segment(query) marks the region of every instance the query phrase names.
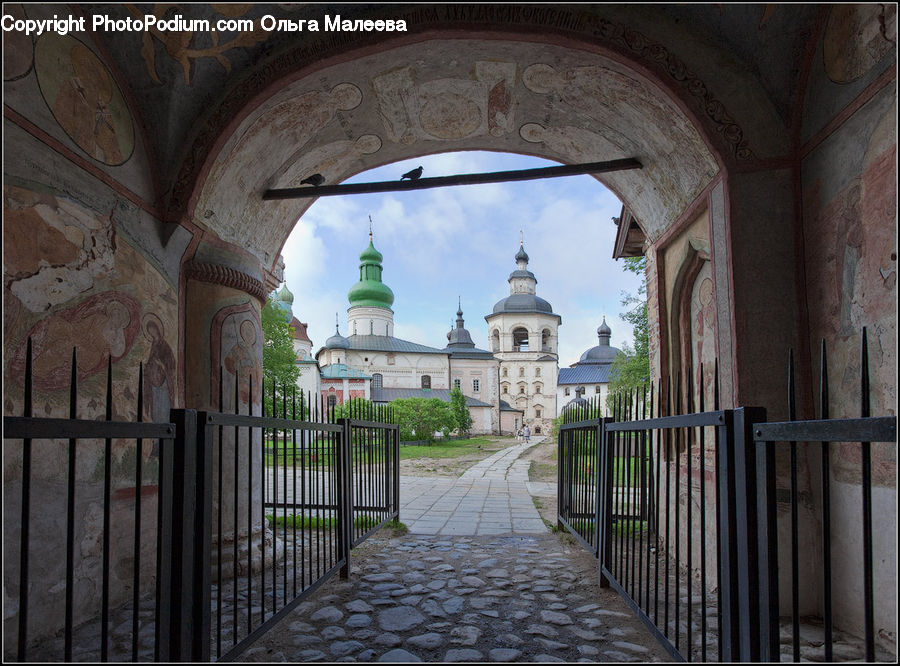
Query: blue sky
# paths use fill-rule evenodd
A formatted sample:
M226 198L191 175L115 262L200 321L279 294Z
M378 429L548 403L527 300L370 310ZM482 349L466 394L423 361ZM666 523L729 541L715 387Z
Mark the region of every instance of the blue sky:
M638 278L623 270L623 262L611 259L616 227L610 219L620 213L621 204L615 195L593 178L585 175L523 182L451 187L405 192L319 198L301 218L283 248L286 282L294 295L293 312L300 321L307 322L315 353L333 332L336 311L342 334L347 335L347 291L359 279L358 256L368 243L369 214L374 222L374 245L384 256L383 280L394 292L395 337L443 349L461 297L466 326L478 347L488 349L486 316L496 302L509 294L508 275L515 267L514 257L523 230L530 269L538 279L537 295L549 301L563 322L559 330L560 368L576 362L583 351L597 344L596 330L604 314L612 330L612 346L632 341L631 327L620 318L622 292L637 293ZM422 157L362 172L345 183L391 180L422 164L425 177L551 166L556 163L522 155L480 152L460 152Z

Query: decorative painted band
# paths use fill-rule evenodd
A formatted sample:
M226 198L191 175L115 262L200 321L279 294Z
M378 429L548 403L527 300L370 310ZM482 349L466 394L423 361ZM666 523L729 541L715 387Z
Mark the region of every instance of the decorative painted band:
M187 278L209 283L216 284L241 290L258 299L261 303L265 303L266 297L266 290L262 281L235 269L220 265L194 261L190 261L183 267Z

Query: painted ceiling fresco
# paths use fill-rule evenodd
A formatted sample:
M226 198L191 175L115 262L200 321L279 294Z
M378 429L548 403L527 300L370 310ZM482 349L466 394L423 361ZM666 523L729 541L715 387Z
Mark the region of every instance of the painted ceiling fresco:
M255 234L255 220L263 220L284 235L309 201L272 202L244 195L274 187L294 187L312 173L321 173L328 183L336 183L360 171L413 155L474 148L540 155L565 164L636 157L646 165L641 172L606 174L603 181L624 195L631 195L637 216L650 221L651 234L672 220L719 170L692 121L654 85L612 60L555 47L465 40L447 40L401 48L320 71L313 80L299 80L250 113L220 151L195 209L195 217L223 233L226 239L246 246Z
M4 80L15 81L35 71L49 112L71 141L98 163L110 167L127 161L139 138L150 148L155 165L160 209L171 222L185 217L252 251L266 266L273 265L288 230L310 202L262 202L265 188L293 186L314 172L333 184L365 169L418 155L468 149L525 152L567 164L635 156L645 165L641 171L606 174L602 180L628 203L652 240L660 234L727 162L748 166L755 161L782 158L790 137L798 64L811 36L790 26L811 25L823 9L804 5L580 5L531 8L519 5L378 5L377 15L407 20L409 34L265 31L259 26L261 17L322 20L325 13L349 19L372 17L373 5L259 4L122 5L73 5L86 16L105 14L117 20L151 13L161 19L250 19L255 27L243 32L107 32L95 34L96 49L83 49L72 37L37 41L33 51L24 42L4 64ZM824 53L830 81L866 81L881 53ZM73 125L71 85L85 79L95 120L90 128ZM832 44L840 41L842 26L872 25L858 10L827 24ZM42 60L63 61L70 78L41 76ZM255 231L262 224L273 231L260 239ZM10 11L41 12L37 5Z

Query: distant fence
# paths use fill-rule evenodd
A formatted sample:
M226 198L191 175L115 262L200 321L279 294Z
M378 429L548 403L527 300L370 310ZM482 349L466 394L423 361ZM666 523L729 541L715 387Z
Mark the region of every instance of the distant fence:
M387 407L372 408L337 420L310 396L272 401L280 416L238 414L237 381L221 372L219 385L230 378L236 390L229 414L220 388L218 411L172 410L172 423L143 423L142 370L138 371L137 422L112 421L112 364L107 365L106 420L78 420L77 359L73 350L69 418L33 417L32 350L28 342L25 367L24 416L4 418L5 477L20 469L17 481L5 484L4 583L8 599L4 636L4 659L22 661L201 661L233 659L336 572L348 575L350 550L387 522L399 518L399 432Z

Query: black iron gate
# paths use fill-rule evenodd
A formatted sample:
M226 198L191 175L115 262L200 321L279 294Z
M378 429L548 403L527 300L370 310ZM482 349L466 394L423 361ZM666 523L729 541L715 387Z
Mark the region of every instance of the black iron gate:
M24 417L4 417L5 470L21 466L20 480L6 484L4 501L22 520L4 522L4 553L19 569L5 564L6 591L16 615L5 627L5 660L197 661L232 660L335 573L349 574L350 550L387 522L399 518L399 432L387 407L371 407L339 419L310 396L273 399L276 415L237 414L237 381L230 414L220 390L219 411L172 410L172 423L143 423L142 370L137 385L137 422L112 421L112 366L108 367L106 420L78 420L77 363L73 351L70 419L32 417L31 343L26 354ZM84 591L85 578L101 580L96 594ZM84 466L100 454L100 467Z
M863 330L859 419L828 419L828 375L823 344L820 395L821 420L768 423L762 408L718 409L718 390L713 388L713 411L704 411L704 389L699 387L698 413L677 387L636 392L613 399L611 419L600 419L601 406L595 402L563 414L559 435L559 523L598 556L601 581L615 588L674 659L690 661L772 661L814 658L800 648L804 632L824 633L823 659L893 660L893 655L876 649L875 595L892 595L876 582L873 566L872 489L872 443L883 442L896 446L896 417L870 417L869 410L866 336ZM844 467L856 465L861 503L857 535L848 537L858 545L861 564L845 582L862 597L861 622L856 634L843 632L840 656L832 590L834 571L831 465L843 448ZM798 459L802 456L820 469L820 519L799 516ZM822 592L819 617L802 616L799 600L803 585ZM790 534L789 569L779 570L779 525ZM793 360L789 362L790 418L794 418ZM779 578L790 581L790 594L779 591ZM809 543L801 542L800 528L814 534ZM897 557L895 550L881 557ZM810 572L799 565L802 558Z

